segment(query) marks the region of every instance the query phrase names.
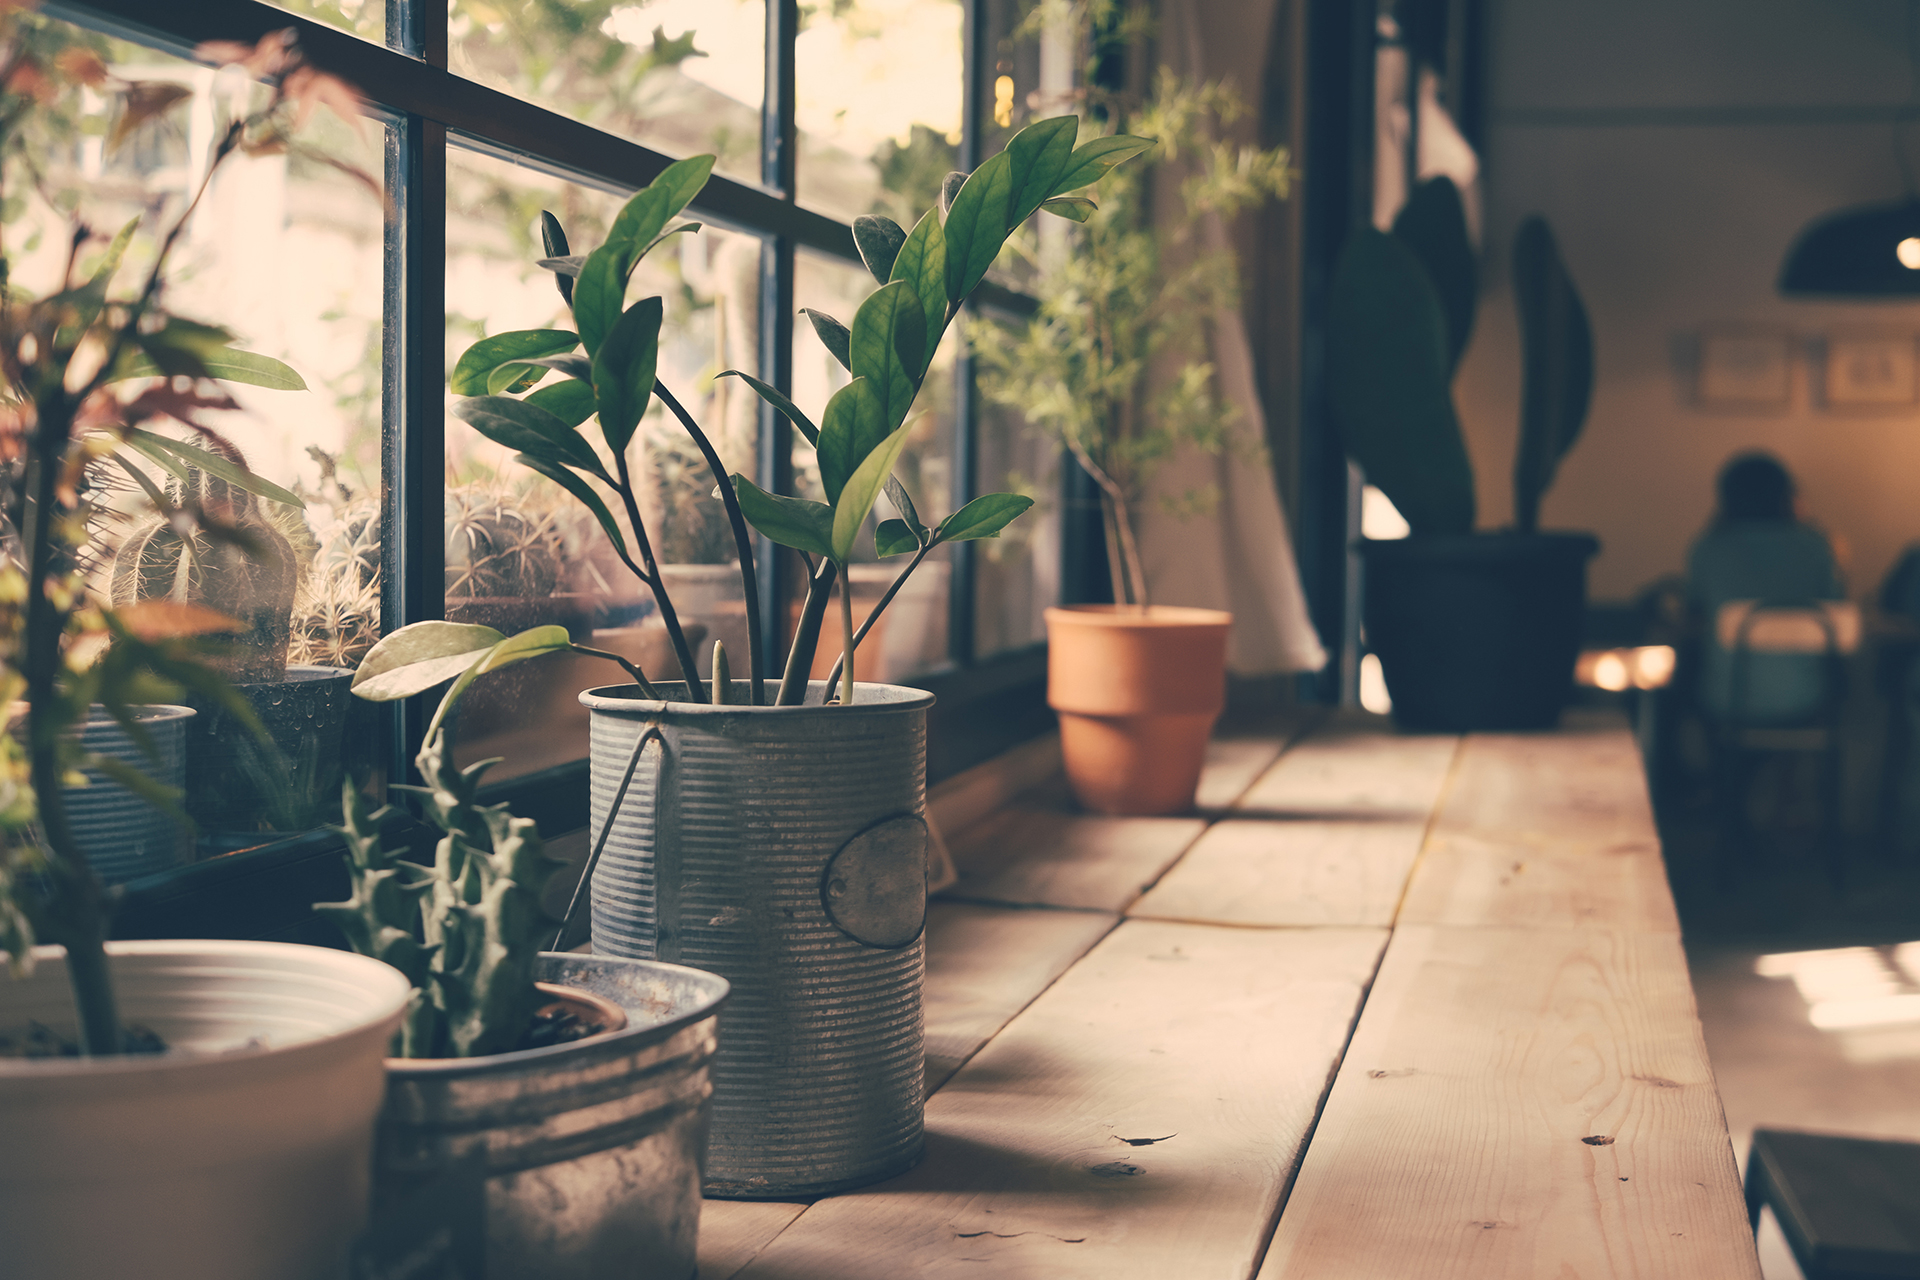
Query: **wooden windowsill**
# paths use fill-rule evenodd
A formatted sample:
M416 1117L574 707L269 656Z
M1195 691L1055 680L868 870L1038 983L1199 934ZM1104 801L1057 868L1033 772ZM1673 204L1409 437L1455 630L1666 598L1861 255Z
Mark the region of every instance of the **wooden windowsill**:
M1554 734L1401 737L1371 718L1339 718L1216 741L1196 815L1141 820L1079 814L1056 783L1019 793L1052 765L1043 742L1001 771L964 774L929 799L952 853L957 877L930 909L927 952L927 1159L887 1183L808 1204L707 1202L700 1227L702 1280L882 1280L921 1275L1202 1278L1649 1276L1758 1278L1739 1182L1700 1032L1636 750L1618 722L1582 720Z

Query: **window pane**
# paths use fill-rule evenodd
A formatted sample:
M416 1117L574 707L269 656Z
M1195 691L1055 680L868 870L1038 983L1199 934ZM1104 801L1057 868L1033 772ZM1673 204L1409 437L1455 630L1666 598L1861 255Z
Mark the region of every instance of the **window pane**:
M908 227L936 202L943 175L957 167L963 102L962 5L959 0L839 0L815 6L796 42L796 107L799 135L798 200L844 219L882 212Z
M623 654L658 681L682 678L649 591L623 564L595 520L576 499L450 414L447 420L446 616L512 631L549 622L567 626L576 641ZM521 329L573 327L551 273L538 268L540 211L556 214L576 251L598 246L623 199L506 163L457 150L449 155L447 314L449 363L480 337ZM628 298L664 297L658 377L705 430L728 467L752 477L758 417L754 394L736 379L715 379L722 369L756 370L760 241L711 228L671 238L640 262ZM705 462L678 423L655 401L629 451L641 515L687 636L705 666L711 640L722 638L744 671L747 632L731 533ZM568 655L546 658L481 680L462 703L456 755L464 762L501 754L507 760L488 776L494 781L585 757L587 716L575 697L585 687L628 682L624 671L603 660ZM591 441L600 437L591 423L582 432ZM542 385L564 385L556 371Z
M137 452L124 459L177 504L229 509L251 546L196 537L190 559L145 491L117 461L95 473L96 590L121 605L155 597L183 598L255 623L213 662L237 685L269 731L261 742L199 695L182 696L196 711L185 732L182 784L203 854L260 844L266 830L298 830L338 818L341 771L363 772L377 763L365 749L379 735L350 725L381 712L348 696L351 669L378 636L379 588L360 567L378 565L383 251L383 212L378 194L311 152L357 167L372 185L381 171L382 130L367 121L350 125L323 111L311 116L290 154L228 156L168 260L165 305L172 314L225 327L239 348L283 361L305 385L296 390L223 383L232 406L181 404L141 425L236 461L304 499L304 508L223 492L219 480L190 465L173 475ZM111 291L131 297L197 187L229 119L263 106L265 90L241 77L43 20L36 26L50 46L80 42L103 56L115 78L144 85L143 100L178 99L158 115L125 131L118 92L72 88L34 125L47 133L29 142L45 180L16 184L3 212L13 284L36 295L57 289L75 216L97 232L81 254L83 270L100 255L110 231L132 223L136 229ZM167 388L156 381L121 383L123 399Z
M948 613L946 549L942 548L924 561L858 650L857 679L890 681L946 662ZM954 365L960 337L957 324L944 338L914 406L917 423L895 469L925 524L933 525L950 512L954 431ZM829 257L802 252L796 258L796 305L822 311L850 325L859 305L878 286L866 270ZM818 423L831 394L847 383L849 377L803 319L796 327L794 362L794 402ZM850 574L854 583L856 626L861 621L863 602L875 602L911 558L904 556L880 561L875 554L872 530L877 519L896 515L884 498L858 541ZM814 451L796 435L793 452L796 492L816 500L824 500ZM824 677L840 653L835 631L823 636L815 673Z
M757 182L764 75L765 12L763 0L654 0L637 4L606 0L449 0L449 67L453 72L620 136L678 157L708 153L718 156L717 172Z
M976 541L976 656L980 658L1045 639L1044 609L1058 602L1060 566L1058 492L1059 448L1027 426L1017 412L982 400L978 423L978 455L981 492L1017 492L1034 498L1037 504L1008 527L999 538Z
M385 0L274 0L274 6L303 17L334 26L374 43L385 43Z

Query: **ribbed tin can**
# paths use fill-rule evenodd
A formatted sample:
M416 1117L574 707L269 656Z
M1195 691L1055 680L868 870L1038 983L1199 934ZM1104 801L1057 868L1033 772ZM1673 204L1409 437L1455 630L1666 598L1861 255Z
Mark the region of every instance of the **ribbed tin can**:
M719 973L734 986L721 1026L706 1193L727 1198L779 1198L823 1194L880 1180L911 1167L922 1155L924 1040L921 999L926 901L925 718L933 695L895 686L858 684L852 706L820 706L824 682L814 681L804 707L756 707L642 700L632 686L599 688L580 695L591 712L591 832L598 835L642 737L658 732L642 754L591 881L593 943L596 953L661 959ZM685 685L661 684L671 700Z
M192 860L191 836L186 826L102 773L87 771L88 786L64 788L63 796L76 839L95 873L109 885L163 871ZM152 758L96 703L77 733L85 751L120 761L176 792L182 785L186 767L187 729L197 712L190 707L159 704L134 706L133 717L150 734L159 759Z
M388 1060L387 1091L375 1139L375 1197L380 1203L399 1201L457 1160L474 1159L483 1167L487 1280L692 1280L696 1272L701 1160L708 1120L717 1012L728 986L714 975L675 966L588 955L543 953L535 977L604 996L628 1011L626 1029L570 1043L468 1059Z

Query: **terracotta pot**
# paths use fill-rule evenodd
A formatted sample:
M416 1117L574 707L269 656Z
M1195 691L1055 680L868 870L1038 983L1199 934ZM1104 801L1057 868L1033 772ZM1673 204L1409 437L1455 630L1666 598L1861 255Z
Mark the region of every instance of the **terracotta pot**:
M1228 612L1156 605L1144 611L1112 605L1082 605L1047 609L1049 643L1049 705L1058 713L1067 777L1081 805L1100 813L1141 815L1178 813L1191 809L1211 729L1224 704L1226 639L1232 619Z

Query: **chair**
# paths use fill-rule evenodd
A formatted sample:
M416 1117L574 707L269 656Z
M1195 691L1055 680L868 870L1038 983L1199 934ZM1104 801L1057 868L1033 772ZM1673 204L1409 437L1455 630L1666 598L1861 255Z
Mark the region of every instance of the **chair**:
M1745 1183L1750 1220L1757 1229L1761 1206L1771 1206L1798 1265L1809 1280L1920 1280L1920 1143L1859 1138L1795 1131L1760 1129L1753 1134Z
M1845 876L1840 824L1842 762L1840 720L1846 693L1846 657L1858 648L1862 624L1857 605L1847 601L1785 602L1742 600L1723 604L1715 619L1715 637L1728 655L1730 674L1724 706L1715 709L1716 787L1722 811L1723 880L1736 853L1751 846L1752 834L1746 815L1747 794L1760 756L1779 753L1810 753L1819 756L1819 798L1821 843L1830 879L1837 889Z

